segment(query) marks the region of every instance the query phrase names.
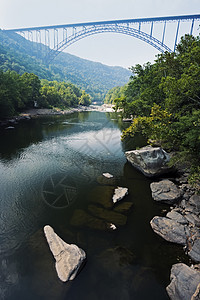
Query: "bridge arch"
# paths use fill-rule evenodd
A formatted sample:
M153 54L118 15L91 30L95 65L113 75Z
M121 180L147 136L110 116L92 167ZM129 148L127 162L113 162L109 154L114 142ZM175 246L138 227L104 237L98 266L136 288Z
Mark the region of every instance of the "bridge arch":
M133 28L126 25L116 25L110 24L112 25L107 24L109 25L99 26L83 27L80 31L76 32L74 29L74 33L64 39L57 45L47 53L46 58L47 61L50 62L66 48L80 40L93 35L103 33L117 33L121 34L128 35L141 40L147 43L155 48L161 52L164 53L165 51L172 52L172 51L167 45L160 41L151 34L146 33L142 30Z
M195 15L171 16L166 17L144 18L118 20L104 21L81 23L35 27L12 29L8 29L4 31L20 34L27 39L35 43L34 46L38 51L39 55L37 56L41 58L41 51L46 53L42 55L47 62L51 62L57 55L72 44L82 39L92 35L107 32L125 34L141 40L149 44L161 52L169 51L170 52L175 51L179 37L179 33L181 25L184 22L190 23L190 32L184 32L186 33L193 34L194 28L200 22L200 14ZM175 37L174 46L174 50L170 49L165 40L167 24L172 22L177 24L176 28L172 30ZM154 24L159 24L157 23L165 25L160 27L162 31L160 39L156 38L153 32L154 30ZM147 28L142 30L143 24L148 24ZM41 47L43 43L46 47Z

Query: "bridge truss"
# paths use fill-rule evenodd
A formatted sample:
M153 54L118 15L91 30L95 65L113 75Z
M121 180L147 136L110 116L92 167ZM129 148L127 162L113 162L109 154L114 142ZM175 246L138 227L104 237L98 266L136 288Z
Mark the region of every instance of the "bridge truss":
M4 30L7 32L14 32L21 35L30 41L34 42L38 52L44 52L43 56L46 62L50 62L60 53L66 48L78 41L86 37L96 34L108 32L113 33L118 33L128 35L141 40L149 44L162 53L166 51L171 52L175 51L179 35L181 23L189 23L189 31L183 33L193 34L194 26L199 25L200 19L200 15L185 15L183 16L160 17L150 18L141 18L135 19L119 20L96 22L81 23L51 26L36 27ZM170 47L166 39L166 32L168 23L176 23L174 31L174 38L173 47ZM156 24L161 24L161 33L158 38L154 33Z

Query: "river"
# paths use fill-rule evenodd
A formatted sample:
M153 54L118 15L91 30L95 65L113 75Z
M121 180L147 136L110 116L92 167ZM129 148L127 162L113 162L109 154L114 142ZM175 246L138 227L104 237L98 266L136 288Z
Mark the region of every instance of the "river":
M67 115L43 117L20 122L13 130L0 130L0 285L0 299L38 299L95 300L162 299L168 299L165 288L169 283L170 271L172 264L186 260L181 247L165 242L152 231L149 222L156 215L162 215L169 207L154 203L151 197L150 186L151 181L133 168L125 159L124 151L143 145L143 140L138 138L133 142L122 143L120 139L121 131L125 126L115 113L91 112L80 112ZM92 205L100 206L99 199L103 201L107 198L111 187L102 182L102 175L105 171L114 175L113 185L129 188L129 194L124 201L132 202L133 205L127 216L127 223L113 231L99 230L86 226L73 226L72 217L77 210L88 213L88 208ZM63 284L58 278L55 269L53 257L49 249L43 233L43 227L47 224L51 225L59 236L68 243L73 243L85 250L87 257L87 263L74 281Z

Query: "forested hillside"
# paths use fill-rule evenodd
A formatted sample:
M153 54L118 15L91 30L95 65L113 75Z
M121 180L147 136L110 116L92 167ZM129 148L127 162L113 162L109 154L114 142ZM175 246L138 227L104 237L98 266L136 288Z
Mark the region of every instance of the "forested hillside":
M68 81L85 90L91 97L95 101L102 101L108 90L117 85L121 86L128 82L131 73L130 71L120 67L112 67L104 65L103 64L82 59L64 52L58 55L56 59L49 65L45 64L42 59L45 46L41 45L41 52L38 54L36 45L17 34L0 30L0 70L4 71L11 70L15 71L21 75L25 72L37 74L36 75L41 79L64 81Z

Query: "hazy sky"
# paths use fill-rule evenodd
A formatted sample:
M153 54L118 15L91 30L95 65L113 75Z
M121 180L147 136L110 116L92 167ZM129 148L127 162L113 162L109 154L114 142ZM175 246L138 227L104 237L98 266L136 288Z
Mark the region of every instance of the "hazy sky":
M194 14L200 14L200 0L0 0L0 29L6 29L36 26L65 24L72 23L97 21L134 18ZM158 51L151 46L135 38L114 33L105 33L92 36L84 39L67 48L66 51L77 56L95 61L98 61L110 65L117 65L129 67L138 63L142 64L148 61L153 61ZM170 31L174 33L173 29Z

